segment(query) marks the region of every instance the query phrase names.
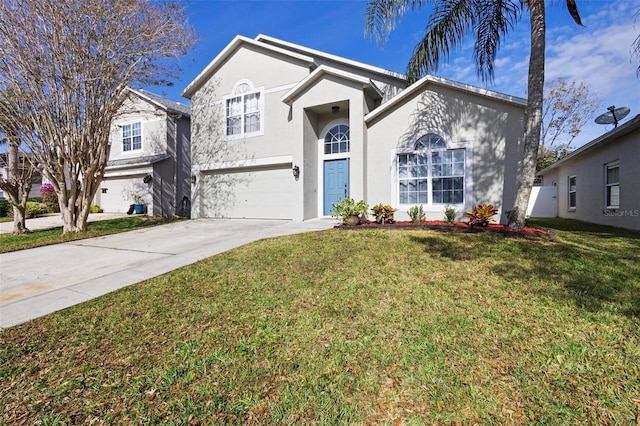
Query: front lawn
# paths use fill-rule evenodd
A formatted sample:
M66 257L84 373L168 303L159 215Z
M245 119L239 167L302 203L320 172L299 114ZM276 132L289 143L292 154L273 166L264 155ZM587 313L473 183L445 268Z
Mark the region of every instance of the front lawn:
M62 234L62 226L46 229L42 229L34 230L28 233L16 235L9 233L0 234L0 253L3 253L78 240L134 230L135 229L165 224L179 219L158 218L142 216L132 216L120 218L89 222L87 225L87 231L82 233L76 233Z
M507 237L497 234L454 234L425 230L333 230L260 241L66 310L0 332L0 406L4 407L1 422L12 424L376 424L637 424L640 406L640 233L559 220L537 220L531 225L550 228L556 235L555 240Z

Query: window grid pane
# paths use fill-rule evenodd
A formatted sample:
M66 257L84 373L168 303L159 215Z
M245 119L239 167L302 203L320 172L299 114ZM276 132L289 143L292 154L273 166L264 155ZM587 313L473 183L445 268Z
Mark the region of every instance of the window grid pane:
M398 154L397 158L398 162L399 198L400 204L413 204L417 203L430 204L464 204L465 154L465 149L447 150L445 141L437 135L427 135L419 138L414 147L414 152ZM432 195L429 201L429 191Z
M122 126L122 148L123 152L142 149L141 140L141 122L129 124Z
M261 92L256 92L248 93L251 87L246 83L241 85L236 89L236 94L243 94L226 100L226 133L228 136L259 132L261 125Z
M350 141L349 126L345 125L338 125L331 128L325 137L325 146L324 153L328 154L345 153L350 151Z
M569 179L569 186L568 190L569 194L568 207L573 210L576 206L576 176L570 176Z
M617 163L612 165L606 165L606 207L618 208L620 203L619 167Z

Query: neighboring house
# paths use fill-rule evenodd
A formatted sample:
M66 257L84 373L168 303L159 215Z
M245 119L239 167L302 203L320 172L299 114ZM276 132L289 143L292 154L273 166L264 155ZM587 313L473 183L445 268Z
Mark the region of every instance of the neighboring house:
M430 219L443 219L446 204L456 208L461 218L466 210L480 203L493 203L501 212L513 206L518 168L524 136L525 100L429 75L408 87L404 75L261 35L253 39L237 36L189 85L182 94L191 100L192 112L193 217L274 218L301 220L330 216L332 204L346 196L364 200L371 205L382 203L397 207L396 219L406 219L409 207L422 204Z
M162 216L172 216L176 214L188 215L190 203L191 170L190 165L190 110L188 106L168 100L146 91L129 89L131 95L114 121L112 128L109 157L103 181L94 201L98 205L106 212L128 212L130 205L140 197L149 215Z
M640 114L634 118L579 148L537 174L542 178L542 188L551 188L551 201L557 204L557 215L564 218L572 218L594 223L631 229L640 230ZM541 198L535 202L542 203L550 201Z
M38 171L35 171L33 176L34 180L28 197L31 198L40 198L40 189L43 182L42 177ZM7 154L3 152L0 155L0 176L6 178L8 175L8 171L6 166L8 163ZM0 199L7 198L6 194L0 189ZM20 157L20 162L22 163L26 160L22 157Z

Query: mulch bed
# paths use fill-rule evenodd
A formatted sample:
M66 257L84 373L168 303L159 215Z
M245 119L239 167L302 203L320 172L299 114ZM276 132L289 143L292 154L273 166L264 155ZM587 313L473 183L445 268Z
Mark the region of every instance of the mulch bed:
M355 226L350 226L342 224L334 227L338 229L351 230L380 229L429 229L443 232L460 233L498 233L506 236L536 238L541 237L552 238L553 234L547 231L535 228L526 227L519 231L504 225L494 223L490 224L486 227L476 226L469 226L467 222L456 222L450 223L443 221L427 221L416 223L409 221L399 221L389 224L379 224L374 221L369 221Z

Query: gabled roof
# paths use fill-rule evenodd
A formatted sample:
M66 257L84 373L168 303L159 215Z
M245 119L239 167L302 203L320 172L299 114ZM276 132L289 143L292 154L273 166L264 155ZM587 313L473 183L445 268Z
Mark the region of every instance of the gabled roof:
M166 111L173 112L185 115L190 116L190 107L181 103L172 101L150 92L140 89L127 88L130 91L139 97L156 106Z
M309 64L313 64L313 58L288 50L257 41L243 36L236 36L205 68L185 89L182 93L182 97L189 98L206 82L222 63L234 53L239 48L244 44L260 48L294 58Z
M492 99L522 107L526 107L527 103L526 99L521 98L489 90L443 78L430 75L427 75L410 86L365 116L365 123L370 122L401 105L407 100L425 90L426 85L433 84L458 90Z
M377 86L368 78L355 74L333 68L325 65L321 65L297 84L282 97L281 101L290 106L294 100L314 84L325 76L330 75L336 76L362 85L362 89L369 91L373 96L375 98L381 99L383 95Z
M566 162L574 158L584 154L605 144L613 142L628 134L640 129L640 115L638 115L627 122L582 146L536 174L538 176L542 176L547 172L560 166Z
M254 39L257 41L283 47L289 50L304 54L318 59L318 57L328 59L332 61L339 62L352 67L395 78L399 80L406 81L406 76L403 74L349 59L299 45L272 37L261 34Z

